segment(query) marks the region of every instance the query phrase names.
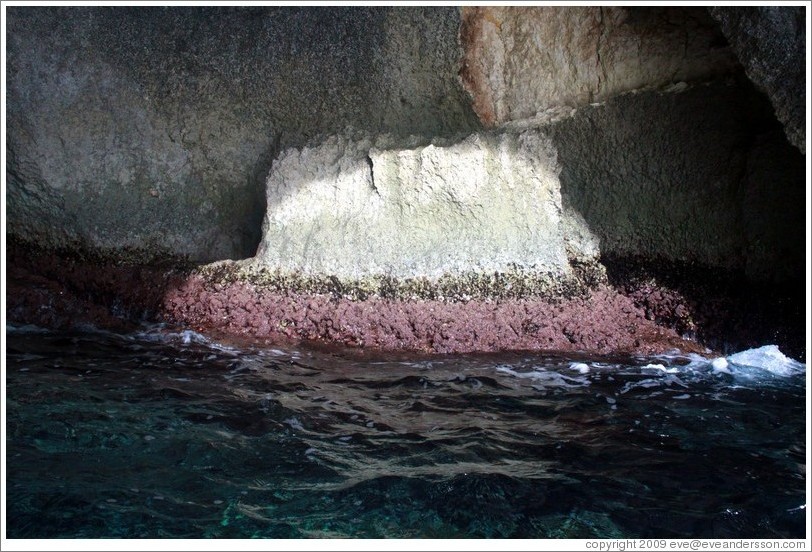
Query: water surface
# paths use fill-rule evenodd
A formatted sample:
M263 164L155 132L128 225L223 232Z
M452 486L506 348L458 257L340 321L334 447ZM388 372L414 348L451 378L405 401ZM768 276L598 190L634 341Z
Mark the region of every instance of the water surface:
M723 360L675 354L659 357L567 357L537 354L372 359L349 354L218 345L193 332L154 327L132 334L48 332L28 327L7 327L7 525L9 538L395 537L400 538L805 537L805 367L768 348Z

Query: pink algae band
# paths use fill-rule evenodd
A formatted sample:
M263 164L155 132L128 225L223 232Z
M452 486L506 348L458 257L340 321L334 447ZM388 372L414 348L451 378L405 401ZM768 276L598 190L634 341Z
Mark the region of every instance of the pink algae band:
M270 292L246 283L211 283L194 274L167 290L162 303L163 316L167 319L199 330L237 336L329 343L383 350L407 350L440 353L459 353L516 350L580 351L590 353L626 352L651 354L677 349L687 352L704 350L697 343L683 339L673 330L656 325L631 299L606 286L599 287L584 298L574 298L552 302L540 299L473 300L466 302L447 302L435 300L404 300L373 298L357 301L322 295Z

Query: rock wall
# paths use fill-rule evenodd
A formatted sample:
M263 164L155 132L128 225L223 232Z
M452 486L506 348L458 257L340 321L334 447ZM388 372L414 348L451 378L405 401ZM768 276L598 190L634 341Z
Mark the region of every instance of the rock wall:
M554 282L573 277L569 261L595 262L599 253L597 242L578 217L562 208L556 152L550 140L536 129L519 132L479 133L451 143L408 146L390 137L358 137L332 136L317 147L287 150L275 161L268 180L268 210L256 262L285 271L326 275L348 280L384 275L396 279L425 277L435 280L447 274L529 271L546 273Z
M804 157L787 142L766 98L744 81L695 86L679 93L640 92L618 96L602 105L582 107L573 116L559 121L548 129L562 167L561 186L564 205L579 213L599 240L602 254L695 263L719 269L741 271L756 281L789 281L804 273L806 251L803 236L805 213Z
M789 281L804 271L805 249L798 232L805 222L803 157L786 141L766 99L745 81L697 85L680 92L637 92L618 96L607 102L583 107L554 121L527 120L495 131L479 132L462 139L412 144L386 136L332 136L315 146L285 150L275 161L267 182L269 208L263 226L263 239L253 264L280 271L352 282L374 277L439 279L449 275L512 273L541 275L553 283L575 278L571 263L596 264L601 255L687 263L743 273L755 281Z
M802 66L805 39L797 8L707 9L701 7L269 8L156 8L10 7L8 13L7 183L8 233L13 244L11 317L53 325L85 322L112 327L117 319L148 316L208 331L444 352L514 348L648 352L702 347L683 337L725 344L734 333L747 347L775 337L802 351L805 195ZM187 256L200 267L178 263L138 268L164 255Z
M624 92L643 88L654 89L679 83L712 79L734 72L737 64L721 33L705 9L700 7L489 7L467 7L463 9L460 38L465 54L462 62L461 77L472 98L474 109L482 122L488 126L531 117L562 106L575 107L602 101Z
M609 101L628 90L683 90L690 83L735 75L739 66L720 29L704 8L585 7L479 8L149 8L12 7L8 9L7 194L10 235L44 247L84 247L186 255L199 262L252 256L261 240L264 212L283 208L265 193L266 178L275 158L288 148L304 148L351 127L370 136L391 135L397 139L466 136L482 127L535 118L534 125L570 115L573 108ZM697 232L661 230L690 227L691 213L703 211L716 230L736 228L734 212L719 212L717 196L733 193L731 183L749 171L747 145L731 149L730 135L751 142L760 130L745 137L746 107L707 109L694 91L687 95L657 95L642 108L637 100L622 100L623 114L616 107L580 112L596 129L573 122L556 131L562 155L572 159L564 169L564 185L592 226L608 251L705 260L721 265L725 256L757 273L774 258L773 240L783 241L789 231L759 216L736 234L756 232L747 246L722 233L718 243L693 237ZM797 63L804 43L799 9L731 9L711 9L748 69L748 75L768 91L795 144L802 143L803 86ZM657 205L643 205L636 193L658 181L673 191L666 174L681 174L688 180L705 183L694 196L672 195L670 215L656 222ZM752 165L757 174L777 170L786 182L797 182L797 163L779 155ZM765 200L777 206L796 196L781 187ZM695 137L680 121L693 120L707 131ZM608 175L623 175L624 186L607 190ZM499 255L494 248L471 247L471 255ZM353 241L359 248L369 234L360 227ZM654 121L651 145L641 127ZM689 117L688 104L706 120ZM708 138L721 132L721 147ZM664 160L651 166L652 151ZM776 144L763 146L772 152L784 150Z
M282 148L302 144L319 133L340 131L349 125L376 133L443 135L479 128L457 76L459 12L452 8L292 8L12 7L8 8L7 191L9 234L44 247L86 247L116 250L131 248L189 256L198 261L248 257L255 253L265 208L265 180L272 160Z
M749 78L770 97L777 117L783 123L788 138L800 151L805 153L806 73L806 27L804 6L761 6L731 7L709 7L711 15L719 21L721 28L746 71Z

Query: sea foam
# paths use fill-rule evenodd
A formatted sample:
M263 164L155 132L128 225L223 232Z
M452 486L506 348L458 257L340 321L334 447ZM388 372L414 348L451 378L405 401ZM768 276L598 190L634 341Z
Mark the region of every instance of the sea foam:
M776 345L767 345L754 349L750 349L728 356L726 360L735 367L746 368L755 368L767 371L775 375L786 377L804 373L806 366L802 363L785 356Z

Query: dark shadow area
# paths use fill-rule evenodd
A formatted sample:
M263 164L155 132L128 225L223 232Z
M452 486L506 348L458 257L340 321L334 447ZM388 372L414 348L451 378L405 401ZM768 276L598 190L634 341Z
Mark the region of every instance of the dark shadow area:
M606 267L609 283L631 298L645 312L646 318L664 326L676 329L680 334L689 336L715 350L727 354L775 343L787 355L802 362L806 359L805 326L806 287L803 275L778 283L753 282L740 271L722 270L696 264L660 259L606 255L601 260Z
M18 241L12 237L7 241L6 262L7 275L5 285L7 322L18 324L33 324L44 328L61 329L97 328L120 332L133 331L141 322L159 319L163 299L168 289L178 285L193 266L187 259L167 257L159 259L141 257L142 251L120 251L114 259L109 253L79 249L78 245L60 250L43 250L32 244Z
M720 82L695 86L679 93L640 92L619 96L601 106L582 108L576 115L549 127L562 168L560 177L564 204L582 215L592 231L601 239L601 252L613 255L636 255L698 263L725 269L741 270L754 280L773 281L791 280L804 271L805 172L803 156L788 143L766 97L756 91L743 76L734 83Z
M273 161L280 152L280 137L277 133L273 142L256 161L250 176L250 181L247 191L249 197L248 202L251 207L245 221L241 224L244 247L238 259L249 258L255 256L262 238L262 227L264 218L267 211L267 200L266 181Z
M652 319L697 338L701 342L728 352L772 342L799 358L805 357L805 185L804 157L787 140L768 100L741 75L734 81L698 85L679 93L640 92L617 97L602 106L585 108L572 117L550 127L562 167L561 182L564 205L579 212L601 241L602 260L607 268L610 282L647 309Z

